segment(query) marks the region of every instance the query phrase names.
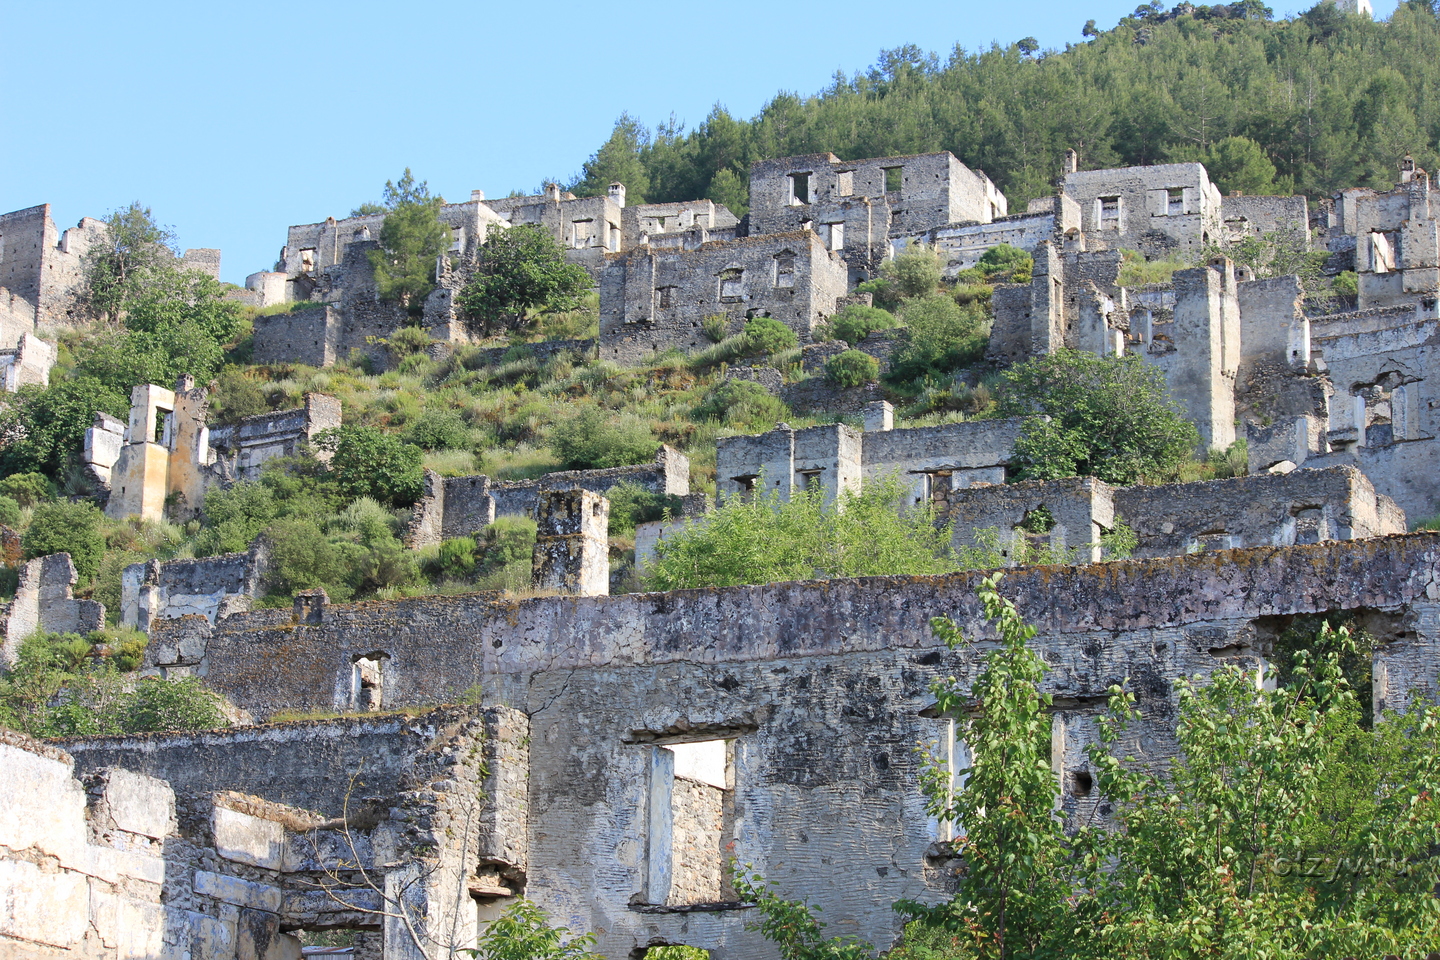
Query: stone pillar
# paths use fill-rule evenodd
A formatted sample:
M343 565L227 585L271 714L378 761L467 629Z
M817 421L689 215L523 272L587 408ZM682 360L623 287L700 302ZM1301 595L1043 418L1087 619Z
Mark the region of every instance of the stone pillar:
M542 491L537 498L534 515L537 523L537 537L532 560L532 577L536 588L583 596L604 596L609 594L608 531L609 502L606 498L578 487L567 489Z
M888 401L880 400L868 403L865 408L864 415L864 429L865 433L889 431L893 428L893 407Z

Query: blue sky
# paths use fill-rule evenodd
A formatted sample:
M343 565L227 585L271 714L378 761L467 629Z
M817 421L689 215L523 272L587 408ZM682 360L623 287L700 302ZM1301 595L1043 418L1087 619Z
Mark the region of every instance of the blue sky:
M89 2L56 3L2 0L0 20L12 41L0 63L0 109L6 146L0 152L0 213L49 201L61 227L139 200L176 231L181 246L222 248L224 279L234 282L274 264L288 225L342 216L408 167L449 199L466 199L473 188L495 197L575 174L625 110L651 126L673 114L693 127L718 103L748 118L781 88L807 95L825 86L837 69L850 73L870 66L879 50L912 43L946 56L957 42L970 50L1034 35L1045 48L1078 41L1087 18L1108 29L1140 0L1016 0L1008 3L926 0L900 2L801 4L739 0L722 5L645 1L609 5L573 2L253 3ZM1377 15L1389 16L1394 0L1376 0Z

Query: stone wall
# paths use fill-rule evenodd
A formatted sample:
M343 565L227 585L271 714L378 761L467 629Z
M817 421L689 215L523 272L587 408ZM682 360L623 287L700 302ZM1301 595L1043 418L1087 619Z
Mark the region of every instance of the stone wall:
M974 594L981 572L939 577L889 577L592 598L555 597L508 602L492 596L432 598L239 614L213 626L195 617L160 626L147 656L154 664L181 631L201 642L210 683L261 718L278 709L332 708L344 700L357 656L383 656L390 669L385 688L395 704L432 702L482 682L488 698L529 714L529 896L577 929L597 930L601 955L619 959L650 943L689 943L722 959L776 955L745 924L744 912L676 910L655 871L674 862L674 793L684 776L655 763L656 745L726 740L733 812L721 831L736 858L824 910L830 924L885 946L900 932L890 906L896 898L935 896L943 882L925 854L937 836L918 793L915 742L946 737L946 723L926 717L934 677L974 678L983 654L974 648L949 650L930 633L929 618L946 614L982 645L995 637ZM1278 625L1301 613L1382 610L1396 626L1377 651L1375 701L1395 707L1417 692L1434 692L1440 624L1440 534L1418 534L1352 542L1208 552L1184 557L1015 570L1001 584L1037 632L1033 645L1051 666L1043 687L1065 704L1055 719L1065 765L1075 763L1109 685L1129 678L1143 720L1120 750L1147 760L1162 760L1174 749L1175 677L1207 674L1225 663L1253 664ZM270 772L260 754L241 762L234 747L185 759L217 771L237 766L284 783L286 757ZM656 813L672 815L668 842L657 848Z
M1390 498L1378 494L1366 476L1352 466L1323 469L1303 469L1284 474L1266 474L1200 483L1118 488L1114 493L1114 509L1137 533L1140 542L1135 556L1146 557L1264 545L1280 546L1373 537L1405 532L1405 515Z
M253 481L259 479L264 463L274 458L297 456L323 430L342 426L342 406L337 398L325 394L311 393L304 396L304 406L292 410L278 411L245 417L233 424L209 430L209 444L215 451L218 475L226 481ZM329 454L314 450L322 461Z
M249 608L250 601L259 595L268 564L269 548L265 540L258 540L248 551L200 559L186 559L163 562L153 560L127 566L122 573L121 623L147 632L155 619L173 619L189 615L205 616L212 623L217 619Z
M22 642L36 632L88 634L105 626L105 606L97 601L73 599L72 591L79 576L68 552L31 559L21 568L14 598L2 608L0 624L0 664L14 665Z
M253 322L253 361L258 364L278 364L295 363L318 367L330 366L343 356L341 348L343 326L339 308L330 304L301 310L257 316Z
M1189 260L1200 254L1207 243L1218 243L1223 236L1222 197L1199 162L1072 172L1066 175L1061 191L1081 207L1081 228L1091 249L1138 249L1152 259L1178 255Z
M20 387L26 385L47 386L50 372L56 361L57 351L55 345L23 332L15 341L15 348L0 351L0 390L7 392L17 392Z
M1225 228L1227 241L1236 242L1246 237L1281 231L1292 231L1309 238L1309 217L1307 201L1304 196L1228 196L1222 198L1221 213Z
M739 333L748 317L766 314L786 324L806 343L817 325L835 313L837 300L848 293L845 263L831 256L814 232L801 231L702 244L696 249L660 249L653 246L608 258L600 282L600 357L621 362L637 362L673 346L691 352L710 345L702 325L710 316L724 318L727 334Z

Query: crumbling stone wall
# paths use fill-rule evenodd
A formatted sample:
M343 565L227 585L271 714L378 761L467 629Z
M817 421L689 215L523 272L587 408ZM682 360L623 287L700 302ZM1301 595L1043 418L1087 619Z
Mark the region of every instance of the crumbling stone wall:
M845 259L852 282L869 278L890 254L891 238L917 238L936 228L965 223L988 223L1009 213L1005 198L984 174L970 170L948 152L846 161L828 153L760 161L752 165L750 184L750 235L784 233L808 229L818 234L827 248Z
M1304 196L1236 196L1222 197L1221 214L1225 227L1224 239L1228 242L1236 242L1248 236L1256 236L1281 231L1291 231L1309 237L1309 216L1307 200Z
M747 317L769 315L793 329L803 342L809 340L815 327L836 312L836 301L848 292L845 263L832 257L818 237L807 230L701 244L695 249L641 248L607 259L600 281L600 356L622 362L635 362L674 346L691 352L710 345L702 324L713 315L724 318L727 333L738 333Z
M1181 163L1127 168L1068 172L1061 191L1080 206L1081 228L1091 249L1138 249L1154 260L1174 255L1193 260L1207 244L1218 243L1223 236L1222 197L1200 163Z
M337 306L327 304L302 310L257 316L253 322L253 361L258 364L298 363L318 367L330 366L345 355L341 348L344 328L340 311Z
M77 633L84 635L105 627L105 607L100 602L73 598L72 590L79 578L69 553L58 553L30 560L21 568L14 598L0 610L0 663L14 665L22 642L36 632Z
M543 491L537 499L534 511L537 531L532 560L532 578L535 588L582 596L601 596L609 593L608 531L610 503L603 497L577 486L572 488Z
M254 415L240 420L234 424L209 430L209 444L215 450L217 474L226 481L253 481L259 479L264 463L274 458L297 456L323 430L342 426L341 402L336 398L325 394L310 393L305 395L302 408ZM315 450L323 460L327 454Z
M542 228L565 249L567 259L596 274L601 269L606 253L618 253L624 248L622 215L625 204L623 185L614 185L607 196L582 198L561 190L553 183L547 185L545 194L515 198L499 198L486 201L486 206L507 226L531 225Z
M26 332L16 337L14 349L0 350L0 390L7 392L17 392L20 387L27 385L47 386L50 372L56 361L56 346Z
M186 559L163 562L155 560L129 565L122 572L121 623L148 632L153 621L192 615L204 616L212 623L218 618L249 609L250 601L260 594L262 581L268 568L269 546L262 538L247 551L200 559Z
M946 722L928 717L930 680L943 674L973 680L982 658L975 649L948 650L930 634L929 617L946 614L981 644L994 636L973 593L979 572L927 578L891 577L593 598L551 597L509 602L478 596L321 606L296 619L275 610L236 615L212 627L196 617L159 629L151 650L164 650L174 629L194 627L204 635L209 681L259 717L277 708L327 707L357 656L384 650L395 669L385 688L398 704L443 698L458 685L483 682L487 697L529 714L530 896L576 926L600 931L601 954L619 959L652 942L690 943L723 958L774 956L772 949L743 928L745 915L724 909L682 910L655 894L653 797L680 781L653 762L658 744L724 740L730 755L732 854L861 936L884 945L899 933L890 905L896 898L937 896L944 883L925 855L936 836L917 791L914 742L948 737ZM1001 587L1038 631L1033 644L1051 666L1044 687L1065 705L1055 720L1065 783L1079 784L1083 751L1109 685L1129 678L1143 721L1121 750L1150 762L1174 750L1174 677L1207 674L1225 663L1255 664L1272 618L1327 611L1381 610L1401 626L1377 654L1375 702L1396 707L1414 693L1433 691L1440 629L1440 535L1418 534L1349 542L1211 552L1182 557L1012 571Z

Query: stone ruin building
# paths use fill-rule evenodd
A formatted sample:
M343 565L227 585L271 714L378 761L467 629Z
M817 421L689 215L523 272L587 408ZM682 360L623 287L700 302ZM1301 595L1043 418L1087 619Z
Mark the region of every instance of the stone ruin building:
M84 440L84 460L91 477L107 497L106 514L115 519L137 516L145 519L188 518L198 512L209 487L258 478L264 461L298 454L320 431L342 425L339 400L322 394L307 394L302 408L255 415L213 429L208 425L209 387L197 387L192 376L181 376L174 391L151 384L133 387L128 426L104 413L98 413Z
M931 633L929 618L945 614L980 642L994 637L974 592L979 573L603 596L564 595L519 600L483 595L330 605L322 595L297 597L294 608L156 622L145 669L171 676L199 674L260 725L201 733L77 738L46 745L6 736L0 847L42 853L51 868L11 857L0 874L12 908L0 927L0 942L45 944L46 956L298 957L301 931L354 930L357 956L419 958L396 906L446 945L470 946L479 927L523 894L574 930L595 931L601 956L623 960L658 945L690 944L721 960L775 957L724 879L730 856L821 908L833 930L887 945L900 933L892 902L945 894L945 827L928 818L918 787L917 740L955 756L954 725L935 711L928 684L938 676L975 677L982 653L968 647L950 650ZM1069 821L1093 818L1099 801L1086 754L1110 685L1129 678L1142 719L1118 749L1154 761L1174 751L1175 677L1203 677L1228 663L1260 667L1270 643L1300 615L1345 611L1377 637L1372 701L1382 711L1435 692L1440 624L1440 535L1424 533L1011 571L1001 587L1038 631L1033 644L1052 666L1043 683L1055 699L1052 761ZM355 710L341 719L266 724L281 710ZM482 703L409 717L389 710L461 699L478 688ZM562 512L592 501L579 490Z

